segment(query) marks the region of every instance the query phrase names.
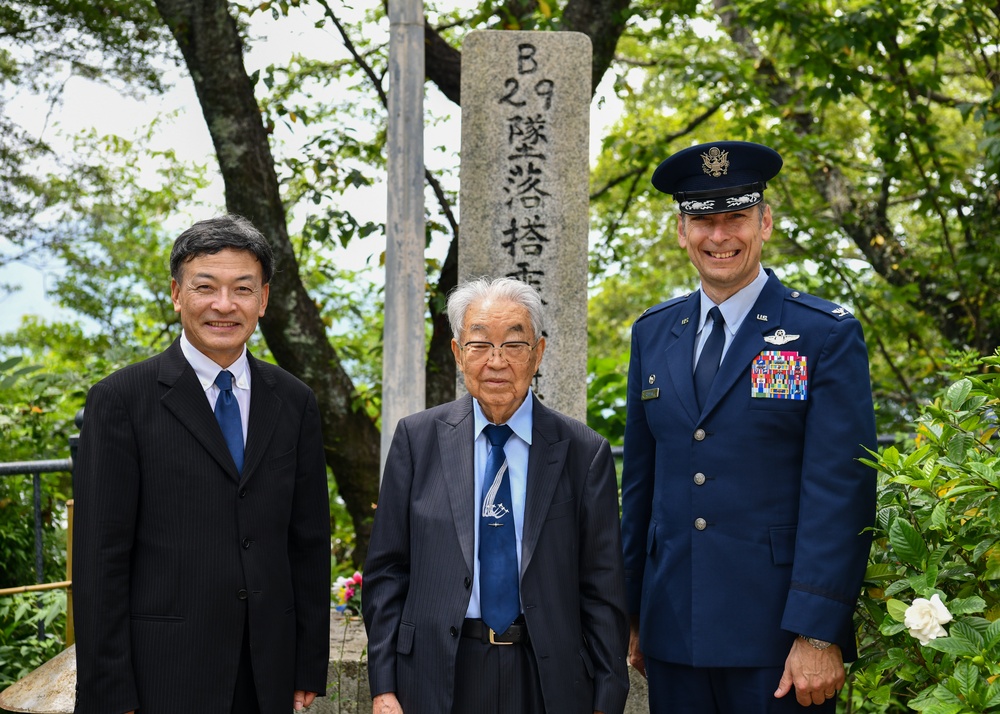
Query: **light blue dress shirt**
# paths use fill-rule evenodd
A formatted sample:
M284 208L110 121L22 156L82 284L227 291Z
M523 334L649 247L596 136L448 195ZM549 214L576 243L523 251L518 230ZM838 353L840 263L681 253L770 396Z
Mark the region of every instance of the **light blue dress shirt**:
M768 279L767 275L763 268L759 266L759 272L752 282L718 306L725 321L726 336L721 359L723 359L732 341L740 326L756 302ZM711 308L716 304L701 290L699 327L695 343L695 357L692 364L696 366L704 344L713 329L706 329L708 321L708 314Z

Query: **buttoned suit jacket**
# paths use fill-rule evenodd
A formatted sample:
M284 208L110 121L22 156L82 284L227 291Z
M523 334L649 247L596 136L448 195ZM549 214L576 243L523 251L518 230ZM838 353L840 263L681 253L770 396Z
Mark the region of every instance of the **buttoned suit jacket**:
M837 643L848 661L856 656L852 616L871 545L868 528L874 520L875 473L859 461L876 442L867 353L860 324L850 313L832 303L786 288L770 273L762 293L734 336L702 409L697 406L692 373L700 300L700 291L647 310L633 325L622 482L623 536L630 613L639 615L641 648L645 654L665 662L710 667L782 667L797 633ZM753 396L752 363L762 352L792 352L806 359L806 400Z
M475 536L474 473L474 420L472 398L468 396L405 418L397 426L387 459L367 560L362 595L364 619L368 634L368 669L372 696L393 691L409 714L448 714L452 708L459 637L471 596ZM626 666L627 635L616 479L608 441L582 424L546 408L533 399L533 434L529 452L522 544L520 595L547 712L562 714L591 714L595 709L612 714L622 713L629 687Z
M225 711L231 707L247 612L255 683L262 714L290 711L294 689L324 693L329 654L330 570L328 493L318 408L312 391L286 371L250 357L251 397L243 474L239 474L200 382L175 341L165 352L107 377L90 389L74 472L74 611L77 636L77 714L118 714L136 708L144 714Z

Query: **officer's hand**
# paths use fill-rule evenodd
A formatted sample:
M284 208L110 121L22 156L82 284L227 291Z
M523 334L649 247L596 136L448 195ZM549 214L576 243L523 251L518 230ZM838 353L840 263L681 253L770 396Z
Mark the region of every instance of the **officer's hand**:
M391 692L378 695L373 699L373 714L403 714L403 710L394 693Z
M837 691L845 684L845 673L842 654L840 647L834 644L824 650L817 650L800 637L796 637L786 661L784 670L777 689L773 695L777 698L785 697L794 686L796 701L803 706L820 704L836 696Z

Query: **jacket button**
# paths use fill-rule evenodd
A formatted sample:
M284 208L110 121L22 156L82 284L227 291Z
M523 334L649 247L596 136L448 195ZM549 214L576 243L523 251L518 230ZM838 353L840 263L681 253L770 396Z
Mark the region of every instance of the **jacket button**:
M707 521L703 518L697 518L694 522L694 526L697 530L701 531L706 529L707 525Z
M706 433L704 429L699 428L694 432L693 436L696 441L703 441L706 437Z
M451 626L449 630L450 635L454 638L458 636L458 630L455 626Z
M238 599L242 600L246 600L248 598L248 594L247 590L241 588L238 592Z
M472 583L471 578L467 577L464 580L464 585L466 589L470 588Z
M247 489L244 487L240 489L239 494L238 494L240 498L244 498L245 497L247 493Z
M699 472L694 475L693 480L696 485L702 485L706 482L706 478L703 473Z
M245 549L249 549L249 548L253 541L248 538L244 538L242 541L242 547Z

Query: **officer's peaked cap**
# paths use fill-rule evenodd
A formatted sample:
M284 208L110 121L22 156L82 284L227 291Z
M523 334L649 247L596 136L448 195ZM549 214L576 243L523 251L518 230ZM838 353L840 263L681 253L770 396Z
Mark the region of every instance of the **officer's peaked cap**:
M659 191L670 194L677 200L682 213L696 215L729 212L755 206L763 201L763 193L768 181L778 174L783 163L779 154L769 147L756 143L740 141L719 141L692 146L675 153L659 164L652 177L652 184Z

